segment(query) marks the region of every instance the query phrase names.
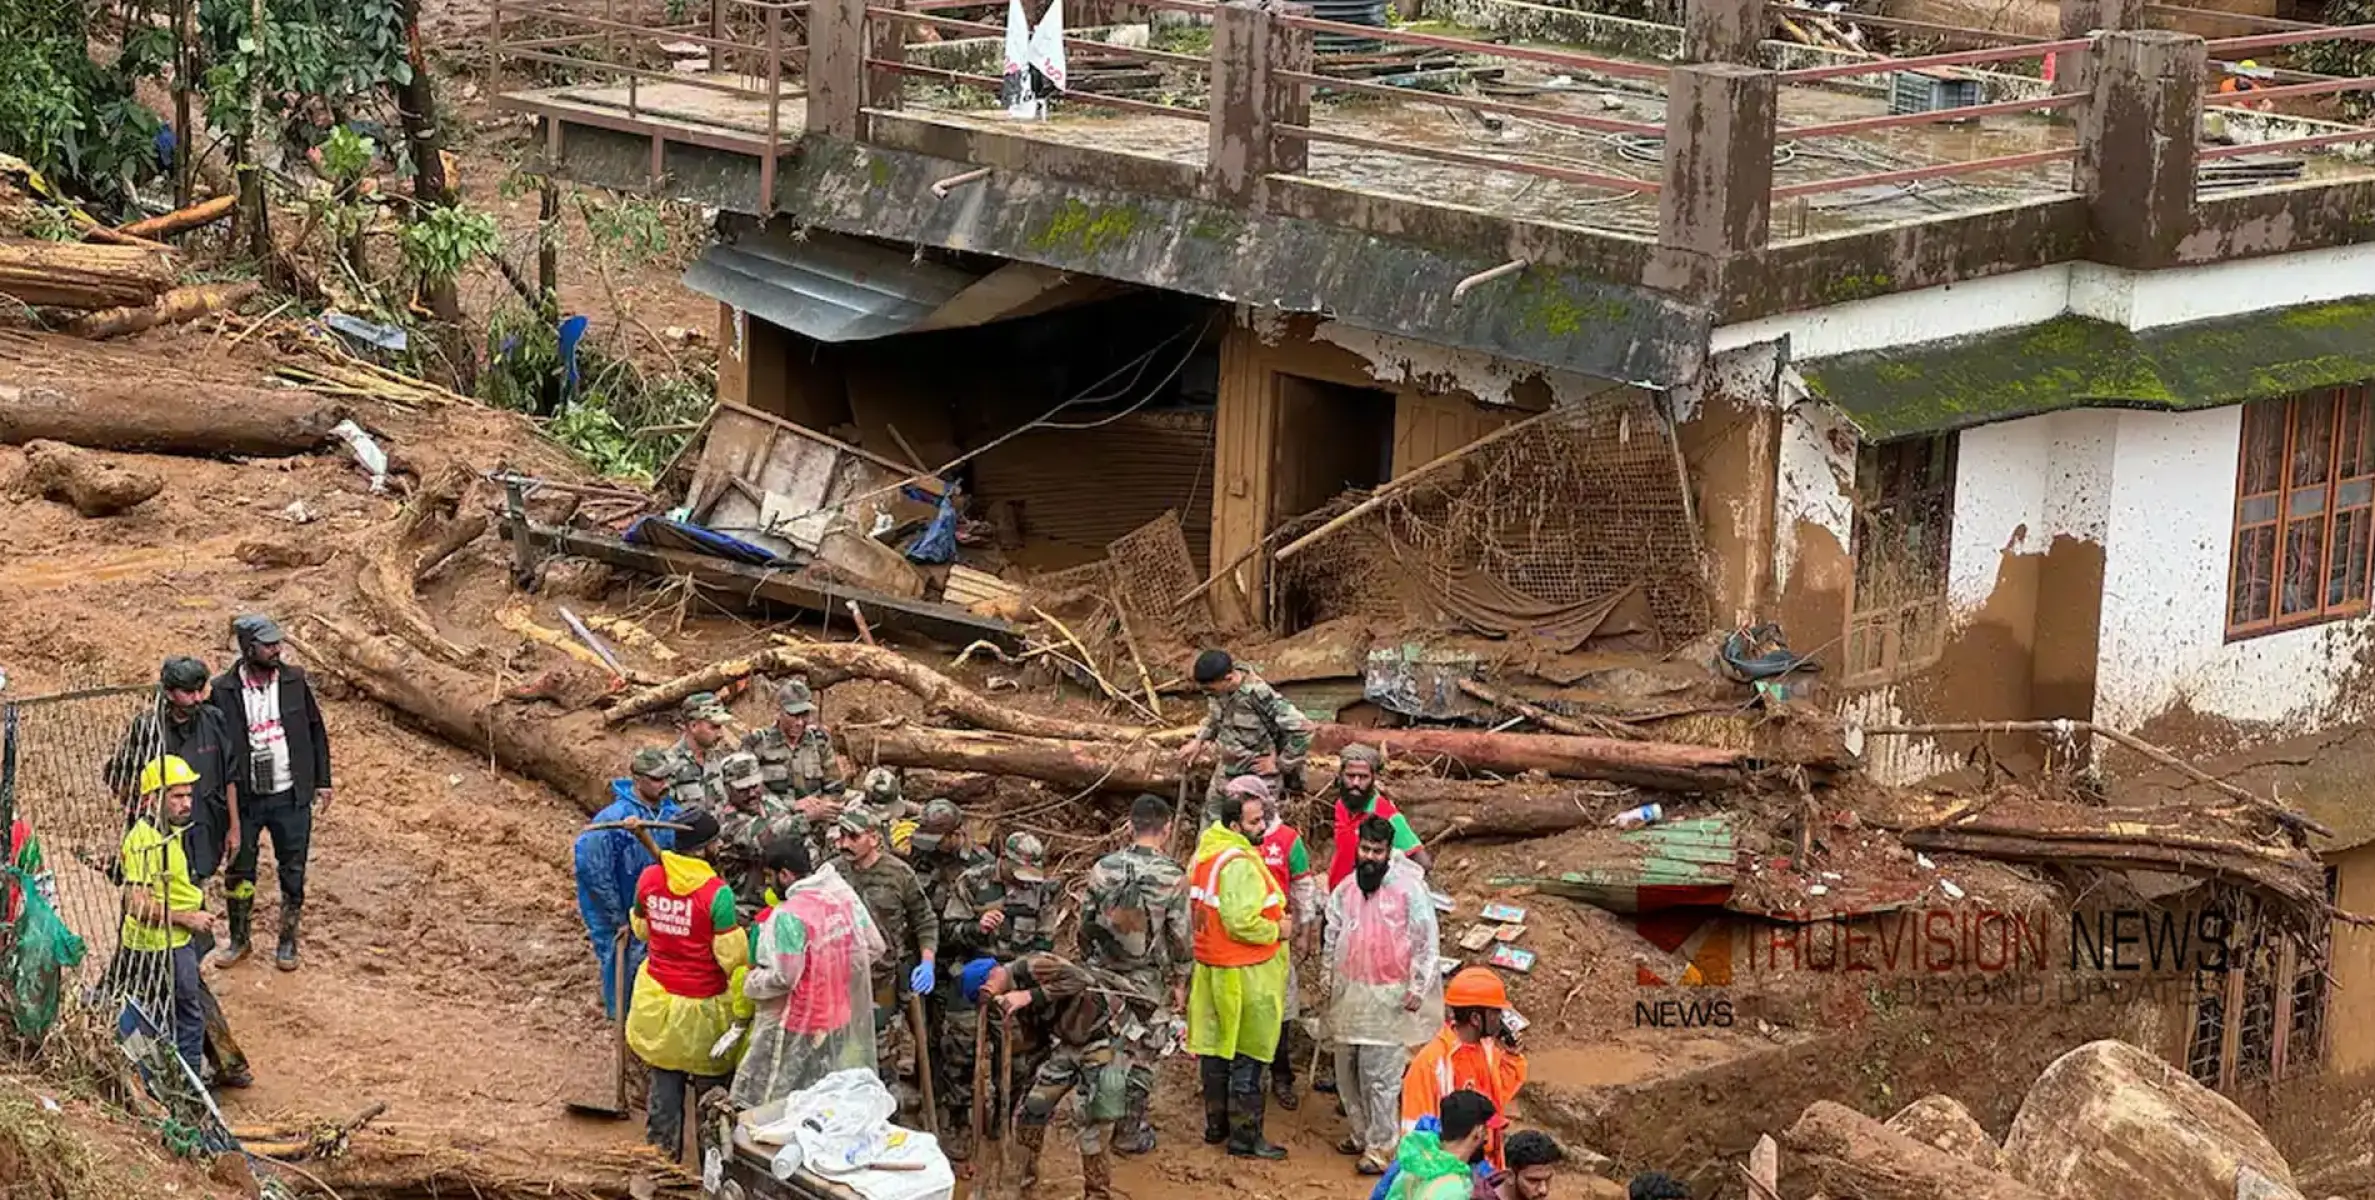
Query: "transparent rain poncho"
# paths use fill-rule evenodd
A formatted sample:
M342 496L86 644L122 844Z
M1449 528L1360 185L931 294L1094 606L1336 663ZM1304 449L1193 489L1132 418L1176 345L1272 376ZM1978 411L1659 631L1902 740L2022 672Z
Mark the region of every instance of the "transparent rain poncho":
M754 930L751 968L744 982L744 994L757 1005L748 1047L733 1081L732 1099L746 1109L770 1103L840 1070L876 1068L871 966L886 953L886 942L857 893L828 864L792 885Z
M1416 1046L1425 1043L1443 1023L1442 979L1437 969L1438 923L1422 871L1397 854L1375 894L1362 894L1355 876L1348 875L1329 895L1322 954L1329 984L1324 1015L1326 1036L1335 1041L1371 1045ZM1415 994L1419 1001L1414 1012L1404 1001Z

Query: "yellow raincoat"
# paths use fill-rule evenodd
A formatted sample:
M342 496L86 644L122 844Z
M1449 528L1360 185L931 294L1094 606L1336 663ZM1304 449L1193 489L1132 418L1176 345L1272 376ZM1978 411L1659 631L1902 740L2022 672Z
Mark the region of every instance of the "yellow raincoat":
M647 868L639 883L631 922L634 934L651 947L635 978L625 1030L628 1049L651 1067L703 1076L731 1075L741 1052L740 1040L721 1057L711 1051L738 1020L748 1021L753 1007L744 994L749 938L735 923L732 893L707 862L663 851L658 868ZM700 946L705 941L709 962L699 961Z
M1224 1058L1242 1056L1267 1063L1275 1056L1283 1019L1289 968L1289 955L1283 947L1265 961L1249 966L1212 966L1199 959L1190 980L1187 1050L1194 1055ZM1253 946L1275 944L1281 940L1281 922L1264 915L1266 905L1277 912L1276 882L1258 853L1243 836L1217 823L1202 832L1195 859L1198 867L1229 850L1240 852L1219 868L1212 898L1198 897L1194 903L1218 909L1219 932L1235 943Z

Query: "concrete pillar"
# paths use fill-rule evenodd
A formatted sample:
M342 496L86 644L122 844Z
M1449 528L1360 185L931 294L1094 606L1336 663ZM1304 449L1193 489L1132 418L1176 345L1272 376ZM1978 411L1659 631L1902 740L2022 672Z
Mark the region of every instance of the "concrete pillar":
M1300 173L1307 160L1307 142L1278 134L1278 125L1308 126L1309 113L1308 89L1278 76L1277 72L1311 72L1313 44L1309 32L1280 26L1272 18L1282 15L1308 16L1308 5L1229 0L1213 9L1207 174L1216 200L1261 208L1261 181L1271 173Z
M2091 37L2097 33L2137 29L2143 26L2143 0L2060 0L2058 40L2066 40ZM2092 55L2086 49L2055 54L2054 88L2057 94L2081 93L2091 90Z
M2073 188L2089 201L2097 261L2130 268L2153 268L2172 262L2179 242L2192 228L2207 52L2203 38L2168 31L2142 30L2105 33L2094 44L2091 99L2078 110L2079 145Z
M804 82L806 94L805 132L851 141L861 140L865 102L866 0L812 0L807 16L807 61Z
M1778 82L1773 72L1729 62L1675 65L1670 75L1660 210L1659 251L1650 268L1650 285L1706 301L1720 294L1722 274L1735 260L1761 250L1768 242Z
M1726 62L1747 65L1757 65L1759 48L1767 27L1764 0L1685 0L1683 19L1682 62Z

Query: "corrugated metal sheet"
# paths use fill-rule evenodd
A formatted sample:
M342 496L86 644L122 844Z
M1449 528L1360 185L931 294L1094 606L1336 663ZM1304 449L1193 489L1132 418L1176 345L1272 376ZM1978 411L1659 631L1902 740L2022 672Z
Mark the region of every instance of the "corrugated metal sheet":
M1492 880L1495 885L1528 885L1543 893L1578 900L1619 913L1653 912L1664 908L1723 905L1731 896L1738 873L1737 851L1732 820L1727 814L1660 824L1614 836L1605 861L1545 878L1503 877Z
M913 329L978 280L976 275L857 238L812 229L801 241L783 234L752 229L713 244L684 275L685 286L767 322L829 343L880 338Z
M1142 412L1093 430L1038 430L1002 444L975 460L974 491L981 502L1019 502L1025 538L1058 542L1088 554L1177 508L1192 557L1199 566L1210 558L1213 427L1210 411Z

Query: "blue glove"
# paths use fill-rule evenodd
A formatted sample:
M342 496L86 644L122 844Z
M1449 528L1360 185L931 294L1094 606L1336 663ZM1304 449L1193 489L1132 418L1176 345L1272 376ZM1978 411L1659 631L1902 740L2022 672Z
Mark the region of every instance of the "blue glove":
M911 992L920 995L928 995L934 990L936 983L936 975L934 963L930 961L924 961L917 966L911 974L909 981Z

